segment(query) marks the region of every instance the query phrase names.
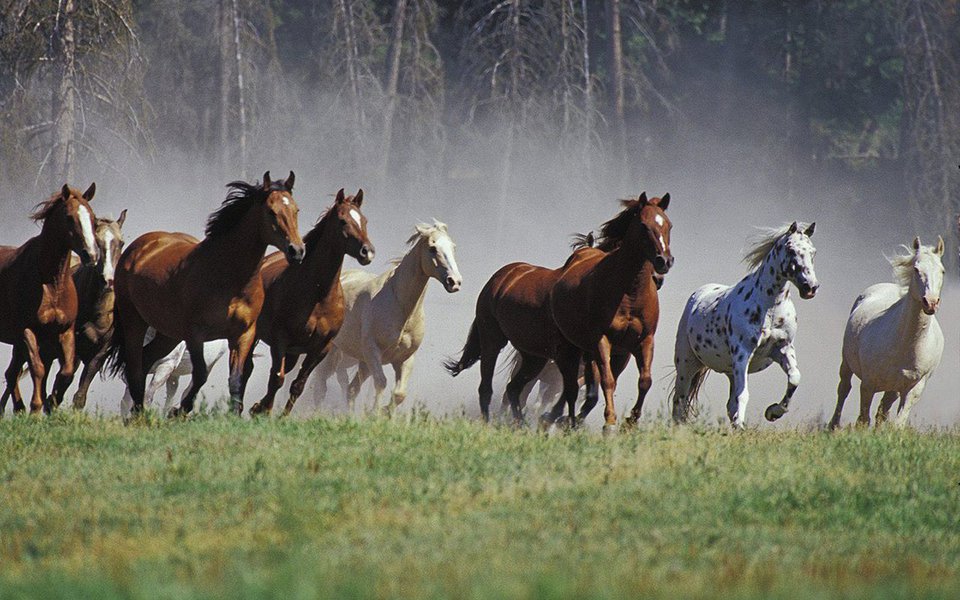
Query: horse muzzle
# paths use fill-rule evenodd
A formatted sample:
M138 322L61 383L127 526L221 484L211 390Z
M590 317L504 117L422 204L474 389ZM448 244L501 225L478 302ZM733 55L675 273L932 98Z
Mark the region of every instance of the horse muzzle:
M301 264L305 255L305 248L303 244L299 244L289 243L285 252L285 256L288 262L292 264Z
M459 277L456 278L452 276L447 276L443 282L445 290L449 293L454 293L459 291L462 283L462 281Z
M358 261L362 265L369 265L373 260L375 256L375 250L373 246L368 244L364 244L360 247Z
M803 284L799 286L798 285L801 298L806 299L810 299L814 298L819 288L819 284L810 285L808 284Z
M930 300L924 297L921 302L923 312L929 316L933 316L937 312L940 302L939 298L932 300Z
M663 275L669 272L674 263L674 259L671 255L670 257L659 255L652 260L654 269L658 274Z

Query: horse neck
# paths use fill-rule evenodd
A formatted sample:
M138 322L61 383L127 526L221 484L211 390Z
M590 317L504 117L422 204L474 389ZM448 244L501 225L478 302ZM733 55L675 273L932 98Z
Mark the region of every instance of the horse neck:
M40 234L37 238L39 250L38 263L38 272L43 282L61 284L67 279L71 279L70 264L71 249L64 233L56 229L50 217L44 221Z
M897 320L897 339L906 342L910 342L918 340L926 334L934 317L923 312L921 303L915 299L909 290L895 304L898 310L899 316Z
M406 315L410 315L422 304L429 277L420 267L423 242L420 240L407 252L393 271L386 284L391 286L398 302Z
M262 237L259 230L260 215L258 208L251 208L240 222L231 230L216 236L204 238L201 242L196 251L213 263L209 267L218 279L217 283L240 289L247 285L257 272L268 244Z
M316 227L320 228L319 238L312 250L305 258L301 270L309 276L302 279L304 283L316 291L316 295L308 295L312 302L314 298L321 299L327 296L339 282L340 275L345 253L345 239L336 228L331 226L337 222L336 218L326 215Z
M652 269L650 258L646 256L639 244L632 244L625 241L601 259L595 270L598 276L595 281L595 285L600 288L601 292L614 297L619 301L624 294L643 287L644 282L640 280L641 274L648 266ZM648 283L652 284L652 277L647 277Z
M769 252L758 267L738 284L736 292L744 292L738 295L744 299L746 303L768 309L780 304L787 299L789 291L789 280L783 276L776 262L776 252Z

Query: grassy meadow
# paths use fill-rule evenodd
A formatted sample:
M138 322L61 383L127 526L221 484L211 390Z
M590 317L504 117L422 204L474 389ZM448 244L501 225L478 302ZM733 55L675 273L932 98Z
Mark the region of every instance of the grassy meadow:
M723 598L955 598L960 596L960 432L846 430L835 434L755 430L739 433L709 427L649 428L605 438L593 431L547 435L455 419L441 420L420 416L396 420L331 418L250 421L204 415L182 423L153 419L126 427L118 420L64 413L48 418L3 418L0 428L0 598L578 598L582 597Z

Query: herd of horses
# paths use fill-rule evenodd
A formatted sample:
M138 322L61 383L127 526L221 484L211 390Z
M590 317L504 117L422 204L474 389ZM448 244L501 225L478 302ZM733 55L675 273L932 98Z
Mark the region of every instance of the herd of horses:
M84 367L72 405L84 409L90 383L99 371L122 375L128 385L121 407L125 416L139 416L160 387L167 386L167 414L172 417L189 414L214 362L226 355L229 365L229 410L239 416L254 363L253 348L261 341L270 347L271 369L265 394L249 408L250 415L269 414L286 375L304 357L283 410L289 414L314 370L320 365L319 394L326 394L326 381L335 374L351 406L366 378L373 378L377 407L387 386L386 365L393 367L396 380L387 408L403 403L414 359L425 332L423 303L428 280L436 278L448 293L458 292L462 283L453 242L444 223L416 225L406 254L381 275L342 268L347 256L367 266L376 254L367 232L363 190L348 196L341 188L333 204L301 238L292 171L285 180L272 180L268 171L259 183L231 182L226 200L208 219L203 240L185 234L158 231L142 234L124 249L124 210L116 220L96 216L91 206L95 184L82 193L66 185L37 207L31 218L42 224L40 233L18 247L0 247L0 341L13 347L0 404L0 415L11 397L16 413L26 409L18 384L25 366L33 381L30 412L50 412L62 403L79 361ZM489 421L496 361L508 342L517 352L504 400L516 422L523 422L526 396L534 380L559 372L559 399L540 419L545 424L580 425L604 394L604 431L618 427L614 396L618 377L633 357L639 372L638 397L625 422L636 425L652 381L654 342L659 319L658 291L674 263L671 247L670 195L621 200L623 208L594 234L578 235L566 263L555 269L519 262L501 267L483 286L462 355L443 365L452 376L480 362L479 402L483 418ZM803 300L815 297L819 284L814 267L814 224L795 223L765 232L745 257L749 273L735 285L706 284L689 297L678 325L674 356L675 376L671 397L674 421L688 420L707 372L723 372L731 382L727 410L732 427L743 428L749 397L747 375L778 363L788 378L783 400L766 407L765 418L773 422L784 415L801 380L796 351L797 310L789 295L795 287ZM883 422L899 397L898 423L904 423L943 353L943 336L935 317L943 281L943 241L924 247L918 238L892 261L897 282L870 286L855 300L844 336L837 406L830 426L837 427L853 374L861 380L860 424L869 424L873 395L884 393L875 418ZM179 374L193 376L176 407L171 405ZM50 394L46 383L55 359L60 365ZM575 409L581 388L586 388L579 412Z

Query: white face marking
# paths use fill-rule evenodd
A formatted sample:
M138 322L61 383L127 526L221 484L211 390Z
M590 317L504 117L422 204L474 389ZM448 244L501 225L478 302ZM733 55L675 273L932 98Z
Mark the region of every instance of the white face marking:
M105 254L103 258L103 276L106 281L112 281L114 277L113 254L112 246L113 246L114 235L108 230L105 234L104 238Z
M661 227L663 227L665 223L663 218L661 215L657 214L656 216L655 214L655 222Z
M351 217L356 223L359 227L361 224L361 217L359 212L355 209L350 209L349 213Z
M78 209L84 244L91 257L95 255L96 253L95 239L92 227L92 220L89 212L87 208L81 205Z
M662 248L666 251L667 245L662 234L659 235L659 240Z
M290 204L290 200L288 197L284 196L282 202L284 205L288 205Z
M434 244L437 250L435 262L436 266L446 268L446 276L452 277L458 281L462 280L456 260L454 249L455 247L451 239L446 235L439 235L434 240ZM445 276L439 270L436 274L438 279ZM446 283L441 280L441 283Z

